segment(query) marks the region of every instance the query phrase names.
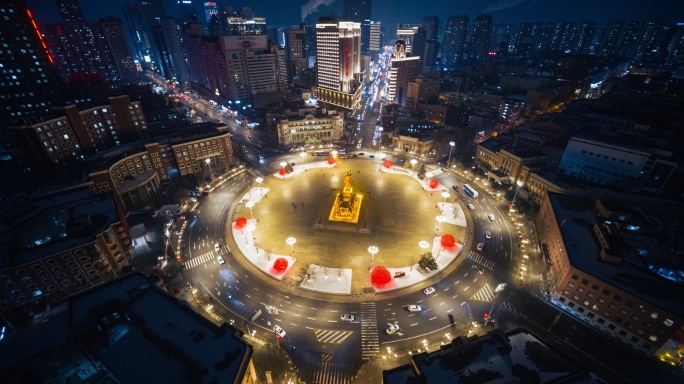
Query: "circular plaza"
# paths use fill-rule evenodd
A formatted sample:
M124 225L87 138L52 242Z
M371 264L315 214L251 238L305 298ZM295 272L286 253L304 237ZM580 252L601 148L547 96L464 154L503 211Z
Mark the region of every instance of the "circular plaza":
M288 173L282 172L258 180L241 198L227 224L227 235L232 238L241 255L264 274L276 279L294 281L305 290L342 295L370 289L380 292L409 287L427 279L445 268L458 257L466 238L466 221L462 205L453 191L438 184L429 173L424 180L418 180L413 170L371 159L338 159L334 164L321 160L293 165ZM352 197L357 209L356 216L348 221L335 220L335 212L342 210L338 201L347 190L352 190ZM437 263L433 270L426 270L418 265L423 252L431 252ZM387 273L377 267L385 267L389 273L390 282L380 281L376 277ZM371 270L375 271L371 280Z

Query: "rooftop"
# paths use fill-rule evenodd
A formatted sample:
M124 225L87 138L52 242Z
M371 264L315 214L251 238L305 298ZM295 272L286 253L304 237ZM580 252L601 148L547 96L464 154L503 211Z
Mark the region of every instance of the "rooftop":
M616 265L604 262L599 259L600 246L591 228L600 220L595 215L592 200L585 198L559 194L549 192L548 194L563 240L570 262L574 267L600 279L624 291L680 317L684 317L684 289L680 286L649 272L646 265L641 265L637 258L628 258L623 263Z

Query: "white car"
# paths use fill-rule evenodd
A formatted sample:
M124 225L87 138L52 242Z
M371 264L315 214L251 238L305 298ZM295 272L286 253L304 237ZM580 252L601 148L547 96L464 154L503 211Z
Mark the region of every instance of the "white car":
M389 334L397 333L396 332L400 329L398 325L399 324L392 324L386 329L386 333Z
M341 320L343 321L347 321L351 322L355 320L355 316L348 314L342 314L341 316Z
M485 234L486 238L490 239L492 236L490 231L486 231Z
M417 305L410 305L407 307L408 311L413 312L420 312L422 310L421 306Z
M475 208L473 204L467 204L467 206L470 210L474 210Z
M286 333L280 326L276 325L275 324L274 329L275 333L282 338L286 335Z
M217 243L215 243L214 249L217 251L220 249L220 245Z
M483 248L483 243L478 243L477 246L477 250L480 250L480 252Z
M432 287L428 287L423 290L423 292L425 295L429 295L435 292L435 289Z
M495 219L494 215L493 214L489 214L488 217L490 221L494 221Z
M225 260L220 256L218 256L217 259L218 263L221 264L225 264Z

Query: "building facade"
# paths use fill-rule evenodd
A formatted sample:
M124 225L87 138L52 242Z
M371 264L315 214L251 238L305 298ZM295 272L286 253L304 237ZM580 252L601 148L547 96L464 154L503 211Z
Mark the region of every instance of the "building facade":
M395 103L402 106L407 106L408 102L408 95L409 83L415 80L418 75L419 69L419 57L413 56L407 58L406 46L403 40L398 40L394 46L394 53L391 62L391 66L389 74L389 84L387 96L388 101Z
M304 116L283 118L277 122L278 142L282 145L293 145L314 144L326 142L338 141L342 139L344 128L344 119L339 115L315 115L307 112Z

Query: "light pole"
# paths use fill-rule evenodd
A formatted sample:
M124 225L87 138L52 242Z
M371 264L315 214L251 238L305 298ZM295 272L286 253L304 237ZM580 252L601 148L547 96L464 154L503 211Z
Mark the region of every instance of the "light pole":
M244 205L249 208L251 217L254 218L254 216L252 210L253 206L255 205L254 202L250 201L249 201Z
M213 176L213 172L211 166L211 160L210 158L206 158L205 161L209 168L212 181L213 183L214 178Z
M261 188L261 183L263 182L263 178L261 177L257 177L255 180L257 183L259 187L261 196L263 197L263 194Z
M449 167L450 169L451 167L450 159L451 157L452 151L455 145L455 143L454 141L450 141L449 143L450 147L449 156L447 164Z
M280 166L284 168L285 167L287 166L287 162L283 161L281 163L280 161Z
M446 199L450 197L450 193L445 191L441 193L441 196L444 198L443 203L443 208L446 201Z
M491 307L486 319L485 320L484 326L486 326L491 316L492 310L493 312L494 304L495 302L498 297L499 293L505 289L506 285L505 283L501 283L495 288L496 295L492 302L492 307Z
M421 256L423 256L425 252L429 247L429 243L426 241L420 241L419 244L418 244L421 249Z
M296 243L296 239L294 237L290 237L286 239L286 244L290 245L292 254L294 254L294 244Z
M299 155L301 157L303 162L305 163L306 161L306 152L300 152Z
M254 234L256 227L254 224L249 224L246 228L250 233L250 234L253 239L254 246L257 253L258 255L258 248L257 248L255 239Z
M416 159L412 159L411 158L410 163L412 166L412 168L416 168L415 167L418 162Z
M512 208L516 197L519 189L524 183L523 184L522 180L517 180L516 182L517 186L516 191L511 202L511 208Z
M441 222L442 222L446 219L442 216L440 215L436 217L436 219L438 222L437 232L438 231L439 231L441 227Z
M370 246L368 249L368 251L371 255L371 270L372 272L374 261L374 257L379 251L378 247L376 246Z
M381 146L382 141L382 137L383 127L377 127L378 133L379 131L378 146L378 150L381 150L382 148L382 144Z

